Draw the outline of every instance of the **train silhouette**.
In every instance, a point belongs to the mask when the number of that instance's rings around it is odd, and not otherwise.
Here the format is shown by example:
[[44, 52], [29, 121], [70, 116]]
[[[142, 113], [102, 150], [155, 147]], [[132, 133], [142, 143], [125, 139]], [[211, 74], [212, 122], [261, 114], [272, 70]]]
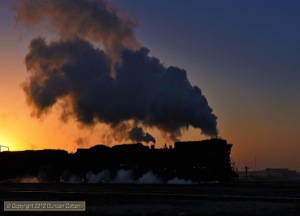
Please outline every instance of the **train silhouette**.
[[210, 139], [199, 141], [175, 142], [173, 147], [168, 147], [157, 149], [152, 146], [146, 146], [140, 143], [134, 144], [124, 144], [111, 147], [104, 145], [97, 145], [87, 149], [80, 148], [73, 154], [63, 150], [29, 150], [14, 152], [0, 152], [0, 181], [7, 181], [28, 177], [36, 177], [41, 182], [58, 182], [73, 176], [77, 176], [83, 182], [87, 181], [86, 179], [87, 173], [98, 173], [104, 170], [109, 171], [112, 180], [119, 170], [130, 170], [132, 183], [149, 171], [160, 177], [164, 183], [173, 178], [190, 180], [194, 182], [202, 182], [217, 181], [223, 183], [227, 183], [232, 181], [238, 177], [232, 167], [230, 156], [232, 145], [227, 143], [227, 141], [222, 139]]

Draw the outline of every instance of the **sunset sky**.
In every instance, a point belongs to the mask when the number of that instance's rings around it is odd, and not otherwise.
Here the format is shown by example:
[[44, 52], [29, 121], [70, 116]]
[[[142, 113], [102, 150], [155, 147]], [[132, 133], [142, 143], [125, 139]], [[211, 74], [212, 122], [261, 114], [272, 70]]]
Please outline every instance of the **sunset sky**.
[[[217, 126], [220, 137], [233, 144], [231, 156], [240, 170], [247, 165], [253, 170], [256, 162], [256, 169], [261, 169], [274, 167], [300, 170], [300, 24], [299, 1], [215, 1], [192, 0], [188, 1], [174, 0], [155, 1], [123, 0], [111, 0], [110, 2], [124, 9], [119, 11], [139, 22], [134, 35], [140, 44], [150, 50], [149, 55], [157, 58], [166, 67], [175, 66], [186, 70], [188, 78], [192, 85], [200, 88], [217, 118]], [[74, 153], [77, 148], [86, 148], [101, 143], [113, 145], [119, 142], [103, 138], [110, 129], [107, 125], [98, 123], [92, 128], [81, 125], [76, 119], [72, 118], [66, 123], [61, 121], [59, 106], [55, 105], [39, 118], [32, 116], [32, 106], [28, 106], [25, 94], [21, 86], [29, 76], [24, 61], [31, 40], [39, 36], [46, 38], [47, 42], [53, 41], [57, 36], [50, 26], [40, 24], [28, 29], [21, 22], [16, 23], [16, 13], [12, 8], [14, 0], [0, 0], [0, 145], [8, 146], [11, 151], [30, 149], [64, 149]], [[190, 127], [179, 139], [184, 140], [199, 140], [211, 138], [201, 134], [201, 130]], [[143, 129], [157, 139], [156, 146], [161, 148], [166, 143], [171, 144], [170, 140], [165, 140], [156, 127]], [[132, 143], [128, 139], [121, 143]]]

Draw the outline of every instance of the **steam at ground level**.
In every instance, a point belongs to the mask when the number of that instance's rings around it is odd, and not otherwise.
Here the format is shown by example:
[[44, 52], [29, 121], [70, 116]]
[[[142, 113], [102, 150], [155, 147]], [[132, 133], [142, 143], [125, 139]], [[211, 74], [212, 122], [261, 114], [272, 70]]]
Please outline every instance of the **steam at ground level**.
[[[143, 174], [139, 177], [134, 177], [133, 170], [129, 170], [121, 169], [114, 172], [106, 169], [97, 173], [91, 172], [86, 173], [86, 175], [82, 176], [74, 175], [66, 171], [63, 176], [60, 177], [60, 183], [78, 184], [81, 183], [96, 184], [100, 183], [107, 184], [111, 183], [112, 184], [198, 184], [203, 182], [197, 181], [193, 181], [189, 179], [180, 178], [176, 177], [171, 179], [166, 179], [157, 175], [151, 170]], [[37, 176], [30, 176], [28, 175], [18, 178], [7, 180], [8, 182], [23, 183], [50, 183], [47, 179], [43, 178], [43, 174], [42, 173]]]

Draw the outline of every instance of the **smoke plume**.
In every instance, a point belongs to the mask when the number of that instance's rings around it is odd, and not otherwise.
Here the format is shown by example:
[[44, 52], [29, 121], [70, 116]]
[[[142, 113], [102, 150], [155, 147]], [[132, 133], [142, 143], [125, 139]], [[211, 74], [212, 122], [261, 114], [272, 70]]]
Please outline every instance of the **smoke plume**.
[[24, 60], [29, 74], [23, 86], [29, 104], [33, 109], [33, 114], [38, 117], [48, 112], [55, 104], [62, 104], [61, 109], [62, 119], [71, 116], [84, 125], [93, 125], [99, 123], [108, 124], [111, 128], [116, 129], [126, 121], [129, 125], [127, 132], [131, 140], [156, 142], [154, 138], [137, 125], [149, 128], [157, 128], [175, 141], [181, 134], [182, 130], [190, 126], [200, 129], [204, 135], [217, 136], [216, 117], [199, 87], [190, 84], [185, 70], [177, 67], [165, 67], [157, 58], [150, 56], [147, 48], [140, 48], [135, 36], [137, 21], [122, 10], [115, 6], [110, 6], [105, 0], [24, 0], [15, 5], [18, 21], [29, 27], [37, 25], [43, 21], [48, 20], [52, 28], [58, 33], [59, 37], [56, 41], [47, 42], [43, 37], [38, 37], [32, 40], [29, 46], [29, 51]]
[[31, 0], [19, 0], [14, 8], [17, 13], [17, 21], [24, 23], [25, 26], [29, 28], [47, 21], [50, 25], [57, 33], [60, 38], [66, 39], [78, 37], [95, 42], [100, 43], [110, 55], [112, 57], [116, 57], [122, 49], [134, 49], [140, 47], [135, 37], [135, 29], [138, 24], [137, 19], [132, 15], [123, 9], [109, 3], [104, 0]]
[[141, 127], [135, 127], [130, 130], [128, 134], [129, 134], [129, 138], [134, 141], [141, 142], [143, 141], [149, 143], [147, 142], [151, 142], [155, 143], [156, 142], [155, 138], [148, 133], [145, 133]]
[[75, 139], [75, 143], [79, 146], [84, 146], [88, 144], [88, 142], [87, 138], [79, 137]]

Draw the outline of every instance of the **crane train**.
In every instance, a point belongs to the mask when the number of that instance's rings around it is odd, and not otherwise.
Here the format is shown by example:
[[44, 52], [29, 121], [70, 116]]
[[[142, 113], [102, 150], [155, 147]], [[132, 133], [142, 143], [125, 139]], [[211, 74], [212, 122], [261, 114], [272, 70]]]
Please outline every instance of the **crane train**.
[[233, 181], [237, 176], [232, 167], [230, 156], [232, 145], [227, 143], [227, 141], [222, 139], [209, 139], [200, 141], [175, 142], [174, 147], [157, 149], [152, 146], [146, 146], [140, 143], [134, 144], [124, 144], [111, 147], [104, 145], [96, 145], [88, 149], [80, 148], [74, 153], [69, 153], [63, 150], [30, 150], [11, 152], [0, 152], [0, 181], [7, 181], [28, 176], [34, 176], [38, 178], [40, 182], [58, 182], [71, 176], [78, 176], [84, 183], [86, 180], [87, 173], [98, 173], [104, 170], [109, 171], [112, 180], [119, 170], [130, 170], [131, 174], [132, 182], [138, 179], [144, 174], [150, 171], [161, 179], [166, 182], [172, 178], [188, 179], [197, 182], [217, 181], [224, 183]]

